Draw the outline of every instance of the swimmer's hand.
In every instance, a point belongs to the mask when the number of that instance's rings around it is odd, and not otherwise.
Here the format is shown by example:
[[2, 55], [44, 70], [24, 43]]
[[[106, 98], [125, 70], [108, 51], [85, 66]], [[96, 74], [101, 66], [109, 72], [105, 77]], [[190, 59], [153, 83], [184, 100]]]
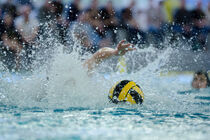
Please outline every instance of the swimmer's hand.
[[122, 41], [121, 40], [117, 46], [116, 50], [115, 51], [115, 55], [124, 55], [126, 52], [135, 50], [136, 48], [133, 47], [133, 44], [129, 43], [124, 43], [127, 41], [123, 40]]
[[116, 48], [117, 49], [110, 48], [108, 47], [102, 48], [95, 53], [93, 55], [91, 58], [86, 60], [84, 64], [88, 69], [88, 70], [92, 70], [95, 66], [97, 64], [98, 64], [104, 60], [104, 59], [109, 58], [112, 56], [119, 56], [119, 55], [121, 56], [125, 54], [126, 52], [135, 50], [135, 49], [131, 43], [125, 43], [125, 40], [121, 40], [123, 41], [120, 41]]

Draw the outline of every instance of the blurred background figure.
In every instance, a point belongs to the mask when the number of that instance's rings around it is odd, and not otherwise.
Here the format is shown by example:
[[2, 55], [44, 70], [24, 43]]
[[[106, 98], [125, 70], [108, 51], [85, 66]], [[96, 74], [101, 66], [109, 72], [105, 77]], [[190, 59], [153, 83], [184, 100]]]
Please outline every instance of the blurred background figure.
[[206, 40], [208, 33], [207, 29], [206, 28], [206, 16], [203, 10], [202, 9], [202, 1], [200, 0], [197, 3], [197, 5], [195, 9], [191, 11], [192, 22], [193, 24], [192, 29], [193, 27], [192, 32], [193, 37], [192, 40], [192, 49], [195, 50], [206, 50], [207, 46], [206, 45]]
[[158, 32], [158, 30], [159, 30], [162, 23], [164, 23], [164, 16], [165, 16], [163, 12], [162, 14], [161, 6], [162, 2], [158, 2], [158, 3], [155, 7], [153, 0], [149, 0], [149, 7], [147, 12], [148, 20], [149, 29], [148, 30], [152, 32]]
[[1, 4], [0, 6], [0, 40], [1, 42], [1, 37], [4, 32], [4, 28], [3, 25], [4, 27], [3, 23], [3, 19], [2, 15]]
[[14, 25], [14, 17], [8, 13], [9, 14], [5, 13], [3, 19], [3, 23], [1, 29], [1, 38], [2, 42], [1, 49], [1, 60], [3, 60], [3, 62], [7, 67], [10, 70], [19, 70], [20, 68], [20, 55], [23, 47], [22, 46], [22, 39], [20, 35], [17, 31], [16, 27]]
[[18, 30], [18, 31], [21, 35], [25, 43], [30, 45], [34, 43], [33, 42], [36, 40], [38, 33], [39, 27], [39, 23], [37, 18], [36, 17], [32, 17], [31, 13], [31, 9], [32, 10], [30, 5], [25, 5], [21, 7], [21, 16], [18, 17], [15, 22], [15, 25]]
[[88, 29], [86, 25], [85, 27], [85, 24], [80, 23], [77, 22], [73, 25], [72, 29], [73, 27], [72, 35], [74, 39], [75, 43], [76, 41], [76, 45], [79, 49], [78, 50], [80, 55], [84, 55], [93, 54], [99, 49], [97, 45], [91, 40], [91, 36], [88, 35], [88, 33], [89, 33], [91, 29]]
[[17, 8], [13, 0], [7, 0], [4, 4], [3, 2], [2, 9], [3, 14], [6, 13], [7, 13], [14, 17], [14, 18], [18, 16], [20, 14], [17, 12]]
[[121, 38], [119, 40], [123, 38], [124, 38], [128, 41], [134, 44], [138, 44], [138, 43], [140, 44], [145, 43], [146, 39], [145, 38], [145, 33], [142, 31], [141, 31], [138, 23], [134, 17], [133, 16], [133, 11], [130, 9], [133, 9], [134, 4], [135, 6], [135, 1], [132, 1], [130, 5], [127, 7], [122, 9], [120, 15], [121, 19], [120, 17], [120, 28], [121, 32], [119, 34], [123, 33], [123, 36], [121, 35], [120, 34]]
[[181, 0], [181, 5], [179, 9], [177, 9], [177, 11], [175, 13], [174, 18], [175, 28], [174, 28], [176, 32], [182, 34], [185, 38], [190, 39], [192, 36], [190, 31], [192, 30], [192, 24], [191, 26], [192, 21], [192, 17], [190, 11], [189, 12], [186, 8], [186, 0]]
[[[19, 52], [22, 56], [24, 51], [26, 52], [27, 66], [30, 61], [34, 45], [38, 51], [43, 52], [42, 47], [37, 47], [38, 46], [43, 46], [49, 50], [53, 50], [55, 42], [60, 44], [70, 50], [74, 49], [74, 43], [77, 42], [83, 47], [83, 54], [86, 52], [93, 53], [99, 49], [105, 47], [115, 47], [120, 40], [125, 39], [140, 48], [151, 46], [161, 49], [166, 48], [165, 41], [167, 41], [171, 44], [175, 44], [179, 42], [185, 43], [188, 48], [194, 52], [205, 52], [204, 56], [209, 49], [210, 39], [209, 30], [210, 32], [210, 20], [209, 16], [210, 6], [210, 2], [206, 0], [194, 0], [193, 2], [188, 0], [134, 0], [130, 1], [122, 0], [93, 0], [89, 1], [79, 0], [45, 0], [41, 1], [21, 0], [0, 0], [0, 42], [1, 51], [5, 49], [5, 45], [12, 46], [12, 44], [5, 43], [7, 39], [13, 39], [20, 44], [16, 48], [21, 48]], [[85, 30], [85, 33], [80, 30], [74, 31], [76, 26], [77, 24], [81, 29]], [[77, 32], [77, 36], [72, 37], [72, 32]], [[6, 51], [11, 52], [16, 49], [9, 49]], [[42, 55], [44, 56], [48, 57], [47, 53]]]
[[56, 8], [52, 5], [52, 1], [50, 0], [45, 0], [45, 2], [41, 8], [39, 9], [38, 18], [40, 23], [44, 24], [44, 23], [52, 21], [54, 18], [55, 20], [55, 10]]
[[208, 7], [205, 12], [206, 18], [206, 24], [209, 28], [210, 24], [210, 0], [208, 3]]
[[177, 25], [182, 26], [188, 24], [190, 21], [191, 23], [191, 17], [190, 13], [186, 8], [186, 0], [181, 0], [181, 4], [180, 8], [176, 10], [174, 17], [174, 21]]
[[170, 23], [174, 22], [174, 14], [175, 14], [177, 9], [181, 7], [180, 4], [181, 6], [180, 1], [182, 0], [164, 0], [163, 3], [164, 3], [164, 7], [166, 12], [166, 18], [168, 23]]
[[24, 50], [26, 54], [25, 57], [26, 57], [25, 60], [27, 63], [28, 64], [30, 64], [32, 60], [31, 60], [33, 49], [32, 47], [36, 40], [38, 36], [39, 27], [39, 23], [37, 18], [36, 17], [32, 15], [32, 9], [31, 5], [25, 5], [21, 6], [20, 16], [16, 18], [15, 22], [15, 26], [17, 30], [21, 36], [23, 43]]
[[[165, 14], [162, 8], [162, 3], [164, 2], [160, 1], [159, 1], [155, 3], [154, 2], [153, 0], [149, 0], [149, 7], [147, 11], [148, 29], [149, 35], [151, 35], [151, 37], [154, 42], [153, 42], [154, 44], [158, 44], [163, 40], [161, 31], [161, 27], [164, 23], [165, 22], [164, 19]], [[160, 47], [160, 45], [155, 46], [158, 47]], [[151, 39], [149, 42], [151, 42], [152, 43]]]
[[64, 5], [61, 1], [57, 0], [46, 0], [43, 6], [39, 9], [38, 18], [41, 24], [40, 25], [40, 34], [43, 35], [44, 33], [46, 37], [50, 37], [46, 34], [45, 34], [46, 30], [50, 31], [51, 29], [52, 34], [59, 42], [64, 43], [65, 43], [65, 38], [66, 30], [68, 25], [64, 17], [63, 18]]
[[104, 26], [101, 20], [100, 21], [100, 16], [98, 6], [98, 0], [92, 0], [91, 4], [90, 5], [90, 6], [87, 11], [89, 15], [89, 23], [93, 28], [95, 31], [96, 34], [97, 32], [97, 35], [103, 38], [105, 34], [104, 30], [105, 32], [105, 30]]
[[80, 0], [73, 0], [73, 2], [69, 4], [67, 10], [66, 15], [67, 13], [67, 18], [66, 18], [68, 22], [69, 23], [70, 23], [77, 20], [78, 17], [81, 11], [80, 4]]
[[106, 46], [104, 47], [109, 46], [114, 44], [111, 44], [111, 42], [115, 43], [117, 42], [116, 37], [117, 37], [116, 35], [116, 31], [119, 24], [119, 22], [117, 18], [116, 17], [116, 12], [113, 6], [112, 1], [108, 1], [106, 5], [107, 6], [102, 7], [99, 11], [100, 17], [100, 19], [104, 27], [104, 36], [102, 36], [106, 39], [102, 42], [105, 44], [100, 43], [102, 44], [99, 46]]
[[60, 43], [65, 44], [66, 29], [67, 29], [68, 24], [63, 16], [64, 6], [62, 2], [60, 1], [54, 1], [51, 3], [53, 8], [55, 8], [54, 10], [54, 14], [55, 18], [53, 22], [52, 22], [53, 24], [51, 28], [52, 28], [56, 38], [57, 38]]
[[21, 7], [23, 5], [30, 5], [32, 9], [34, 8], [33, 3], [33, 1], [29, 0], [16, 0], [16, 4], [17, 2], [20, 6]]

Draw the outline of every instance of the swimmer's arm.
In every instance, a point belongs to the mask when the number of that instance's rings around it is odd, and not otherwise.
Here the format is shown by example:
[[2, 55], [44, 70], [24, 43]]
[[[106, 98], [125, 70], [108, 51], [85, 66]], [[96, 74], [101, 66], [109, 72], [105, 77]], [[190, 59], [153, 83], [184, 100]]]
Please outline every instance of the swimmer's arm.
[[133, 45], [129, 43], [125, 43], [125, 40], [123, 40], [118, 44], [116, 49], [106, 47], [99, 50], [95, 53], [93, 55], [90, 59], [86, 60], [84, 64], [88, 69], [88, 70], [92, 70], [95, 66], [95, 65], [100, 63], [101, 62], [105, 59], [111, 57], [111, 56], [124, 55], [126, 52], [135, 50], [136, 49], [131, 46]]

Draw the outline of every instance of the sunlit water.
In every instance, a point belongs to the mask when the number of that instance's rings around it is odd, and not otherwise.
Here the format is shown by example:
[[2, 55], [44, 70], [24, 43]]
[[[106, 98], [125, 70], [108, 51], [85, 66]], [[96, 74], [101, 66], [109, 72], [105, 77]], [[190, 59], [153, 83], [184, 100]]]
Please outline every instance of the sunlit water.
[[[78, 59], [78, 55], [75, 51], [70, 54], [65, 54], [59, 47], [54, 50], [51, 60], [41, 66], [32, 73], [14, 74], [7, 72], [1, 72], [0, 91], [0, 139], [5, 139], [9, 140], [14, 139], [97, 139], [157, 139], [208, 139], [210, 135], [210, 89], [204, 89], [199, 91], [191, 90], [191, 85], [192, 75], [159, 76], [161, 72], [166, 72], [176, 68], [165, 69], [164, 65], [168, 63], [168, 59], [175, 50], [169, 49], [158, 51], [153, 48], [140, 49], [135, 52], [132, 52], [126, 55], [126, 60], [130, 68], [129, 74], [119, 74], [114, 68], [118, 58], [113, 58], [101, 64], [93, 73], [87, 74], [87, 70], [83, 68], [83, 62]], [[107, 97], [110, 87], [116, 82], [125, 79], [132, 80], [140, 85], [145, 95], [145, 100], [142, 105], [114, 104], [110, 103]], [[142, 57], [147, 64], [140, 64], [136, 62], [137, 57]]]

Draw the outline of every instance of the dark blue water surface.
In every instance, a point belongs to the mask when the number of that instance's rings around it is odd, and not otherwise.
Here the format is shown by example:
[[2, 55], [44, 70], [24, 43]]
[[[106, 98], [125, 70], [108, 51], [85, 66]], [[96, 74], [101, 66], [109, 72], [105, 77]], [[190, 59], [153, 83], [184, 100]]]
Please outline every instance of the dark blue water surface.
[[147, 110], [143, 107], [131, 108], [133, 107], [114, 107], [99, 109], [95, 109], [79, 107], [72, 107], [64, 109], [59, 108], [55, 109], [51, 109], [35, 107], [31, 108], [21, 108], [14, 106], [0, 105], [0, 139], [139, 139], [140, 136], [143, 139], [166, 139], [170, 136], [174, 139], [194, 139], [207, 139], [209, 135], [210, 125], [210, 112], [179, 113], [177, 112], [163, 111]]
[[[80, 94], [76, 102], [77, 96], [71, 96], [70, 100], [65, 100], [70, 94], [66, 94], [64, 96], [52, 94], [49, 97], [42, 100], [37, 100], [38, 98], [34, 98], [36, 91], [32, 95], [29, 92], [30, 98], [24, 94], [24, 96], [18, 97], [20, 95], [11, 92], [7, 95], [0, 94], [2, 100], [0, 100], [0, 140], [23, 139], [62, 139], [67, 140], [71, 139], [75, 140], [84, 139], [92, 140], [115, 139], [125, 140], [148, 139], [185, 139], [201, 139], [205, 140], [210, 138], [210, 89], [194, 90], [176, 80], [164, 78], [146, 82], [139, 82], [145, 94], [145, 102], [141, 105], [134, 105], [122, 104], [118, 105], [109, 103], [106, 93], [96, 97], [91, 93]], [[82, 95], [89, 95], [84, 100]], [[98, 99], [100, 102], [90, 102]], [[68, 104], [72, 102], [69, 107], [64, 105]], [[150, 88], [146, 88], [148, 83]], [[6, 91], [9, 89], [1, 89]], [[14, 95], [11, 97], [8, 95]]]

